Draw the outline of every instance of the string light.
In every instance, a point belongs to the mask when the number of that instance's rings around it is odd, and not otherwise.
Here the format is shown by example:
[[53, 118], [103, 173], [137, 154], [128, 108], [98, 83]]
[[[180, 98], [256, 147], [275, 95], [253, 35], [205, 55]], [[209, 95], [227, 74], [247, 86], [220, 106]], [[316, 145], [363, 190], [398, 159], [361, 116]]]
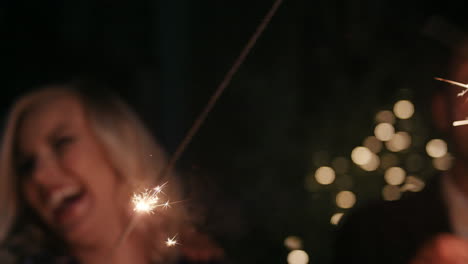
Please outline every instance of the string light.
[[288, 264], [307, 264], [309, 261], [309, 257], [307, 253], [305, 251], [301, 250], [292, 250], [288, 255], [287, 260]]
[[367, 171], [373, 171], [377, 170], [380, 164], [380, 159], [376, 154], [372, 154], [371, 158], [368, 163], [359, 166], [364, 170]]
[[316, 177], [317, 182], [323, 185], [327, 185], [333, 183], [333, 182], [335, 179], [335, 173], [333, 169], [329, 167], [325, 166], [318, 168], [315, 174], [315, 179]]
[[362, 165], [366, 164], [370, 161], [372, 157], [372, 153], [369, 149], [365, 147], [360, 146], [355, 148], [354, 148], [351, 154], [351, 158], [354, 163], [358, 165]]
[[395, 122], [395, 117], [393, 113], [391, 111], [387, 110], [382, 110], [384, 111], [379, 111], [376, 115], [375, 119], [377, 123], [387, 123], [394, 124]]
[[340, 220], [341, 220], [342, 216], [343, 218], [344, 213], [336, 213], [331, 217], [330, 222], [333, 225], [338, 225]]
[[444, 140], [440, 139], [431, 139], [426, 145], [426, 151], [429, 156], [434, 158], [438, 158], [444, 156], [447, 152], [447, 144]]
[[382, 195], [384, 200], [389, 201], [394, 201], [400, 199], [401, 195], [401, 192], [399, 187], [398, 186], [390, 185], [386, 185], [382, 190]]
[[374, 153], [379, 153], [381, 150], [383, 145], [381, 141], [374, 136], [368, 136], [363, 142], [363, 146], [366, 147]]
[[336, 203], [338, 207], [345, 209], [349, 209], [349, 208], [353, 207], [356, 201], [356, 197], [354, 193], [350, 191], [342, 191], [338, 193], [336, 197]]
[[284, 243], [285, 247], [291, 250], [295, 250], [303, 248], [302, 247], [302, 241], [299, 237], [295, 236], [288, 236], [284, 241]]
[[414, 106], [411, 101], [405, 100], [401, 100], [396, 103], [395, 104], [393, 110], [396, 116], [401, 119], [408, 119], [412, 117], [414, 113]]
[[391, 167], [385, 171], [384, 177], [386, 182], [390, 185], [399, 185], [403, 183], [405, 179], [406, 173], [402, 168], [398, 167]]
[[388, 123], [381, 123], [377, 125], [374, 130], [375, 137], [382, 141], [389, 141], [394, 136], [395, 130], [392, 124]]

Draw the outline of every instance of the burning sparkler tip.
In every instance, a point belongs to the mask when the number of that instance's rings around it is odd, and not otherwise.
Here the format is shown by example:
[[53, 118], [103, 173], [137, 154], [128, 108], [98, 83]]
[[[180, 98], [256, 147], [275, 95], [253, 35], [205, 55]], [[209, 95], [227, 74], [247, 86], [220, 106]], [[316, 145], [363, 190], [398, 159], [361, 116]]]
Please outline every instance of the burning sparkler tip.
[[166, 246], [171, 247], [172, 247], [179, 244], [176, 239], [177, 235], [177, 233], [175, 236], [171, 238], [167, 238], [166, 243], [165, 241], [166, 245]]
[[455, 121], [453, 122], [453, 126], [457, 126], [468, 125], [468, 120], [458, 120], [460, 121]]

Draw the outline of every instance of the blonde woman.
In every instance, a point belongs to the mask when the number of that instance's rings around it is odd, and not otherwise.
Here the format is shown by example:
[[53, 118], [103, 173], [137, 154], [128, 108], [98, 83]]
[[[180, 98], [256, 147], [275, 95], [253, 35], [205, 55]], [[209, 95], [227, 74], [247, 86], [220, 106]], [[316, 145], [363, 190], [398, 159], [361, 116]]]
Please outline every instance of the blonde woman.
[[[138, 219], [135, 229], [114, 251], [116, 241], [128, 225], [132, 215], [131, 194], [136, 190], [161, 184], [156, 177], [165, 163], [166, 159], [161, 147], [155, 143], [136, 116], [121, 100], [108, 94], [88, 94], [81, 87], [91, 88], [89, 84], [50, 86], [24, 96], [15, 103], [8, 117], [3, 136], [0, 161], [0, 239], [3, 249], [0, 254], [0, 263], [117, 263], [176, 263], [182, 259], [179, 247], [167, 247], [164, 240], [189, 228], [185, 213], [178, 206]], [[207, 244], [208, 250], [201, 248], [199, 253], [187, 248], [188, 257], [197, 260], [219, 259], [222, 254], [221, 249]], [[178, 200], [177, 181], [169, 176], [170, 180], [165, 192], [171, 200]]]

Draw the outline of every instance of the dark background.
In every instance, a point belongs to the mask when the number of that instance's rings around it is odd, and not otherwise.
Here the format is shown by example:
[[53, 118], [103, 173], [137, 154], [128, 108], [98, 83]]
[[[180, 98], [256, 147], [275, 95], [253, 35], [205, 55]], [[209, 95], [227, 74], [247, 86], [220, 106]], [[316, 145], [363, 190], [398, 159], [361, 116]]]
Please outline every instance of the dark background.
[[[284, 245], [284, 239], [291, 235], [299, 236], [312, 263], [328, 263], [333, 254], [332, 242], [337, 228], [329, 223], [332, 213], [347, 211], [336, 207], [334, 197], [339, 190], [348, 189], [357, 194], [357, 207], [370, 200], [379, 199], [383, 183], [382, 170], [370, 173], [352, 167], [348, 175], [337, 175], [337, 184], [305, 188], [305, 177], [320, 166], [329, 165], [334, 156], [348, 157], [352, 149], [373, 132], [375, 112], [385, 109], [390, 110], [398, 99], [408, 99], [414, 102], [417, 112], [410, 122], [402, 125], [419, 139], [408, 152], [423, 153], [424, 143], [434, 134], [430, 128], [430, 106], [428, 99], [431, 90], [438, 85], [432, 77], [446, 75], [448, 58], [454, 47], [464, 39], [467, 22], [463, 1], [431, 1], [373, 0], [333, 1], [286, 0], [178, 164], [183, 174], [187, 196], [192, 198], [185, 205], [193, 210], [195, 220], [223, 246], [229, 259], [236, 263], [285, 263], [289, 251]], [[15, 97], [35, 87], [85, 72], [94, 74], [105, 80], [135, 108], [169, 152], [173, 151], [271, 5], [273, 0], [241, 1], [152, 1], [148, 0], [130, 1], [47, 1], [5, 0], [0, 2], [0, 58], [3, 63], [0, 104], [4, 115]]]

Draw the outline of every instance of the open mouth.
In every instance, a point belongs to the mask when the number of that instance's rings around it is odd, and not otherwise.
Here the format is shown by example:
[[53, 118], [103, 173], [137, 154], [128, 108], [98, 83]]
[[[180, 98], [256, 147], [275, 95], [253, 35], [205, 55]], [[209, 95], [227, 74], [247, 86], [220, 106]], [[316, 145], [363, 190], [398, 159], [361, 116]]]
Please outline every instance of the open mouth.
[[87, 192], [83, 188], [77, 187], [67, 187], [51, 195], [49, 202], [50, 207], [52, 210], [53, 221], [61, 227], [69, 227], [75, 223], [80, 219], [84, 212], [85, 207], [85, 203], [87, 196]]

